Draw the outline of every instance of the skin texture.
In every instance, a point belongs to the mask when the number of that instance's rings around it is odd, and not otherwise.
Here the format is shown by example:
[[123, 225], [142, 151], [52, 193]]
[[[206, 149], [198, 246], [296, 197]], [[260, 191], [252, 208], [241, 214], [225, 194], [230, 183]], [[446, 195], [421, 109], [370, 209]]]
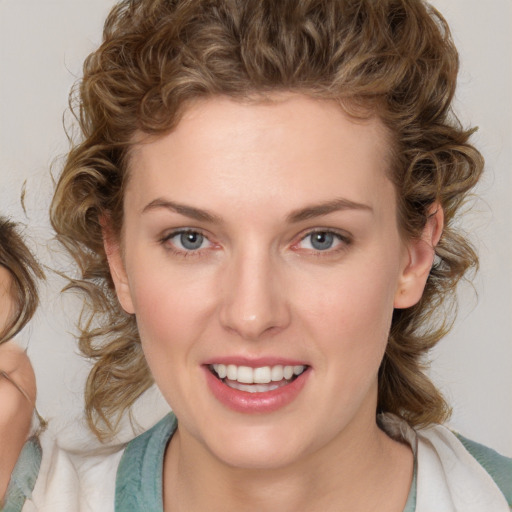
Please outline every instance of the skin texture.
[[13, 312], [13, 306], [11, 294], [11, 285], [12, 279], [10, 274], [8, 270], [0, 264], [0, 327], [3, 327], [7, 325], [7, 323]]
[[[2, 501], [10, 479], [11, 474], [29, 432], [36, 395], [35, 375], [26, 353], [12, 342], [0, 344], [0, 370], [6, 373], [13, 382], [4, 377], [0, 376], [0, 467], [0, 503]], [[9, 272], [0, 265], [0, 331], [4, 327], [12, 311], [12, 299], [10, 293], [11, 278]], [[16, 387], [20, 387], [26, 392], [27, 397]]]
[[[141, 139], [130, 157], [130, 178], [125, 197], [125, 217], [121, 240], [105, 232], [106, 248], [119, 299], [125, 310], [136, 315], [145, 355], [157, 384], [179, 419], [179, 427], [166, 452], [164, 474], [165, 510], [243, 510], [402, 511], [412, 479], [413, 458], [409, 448], [390, 439], [376, 426], [377, 374], [386, 346], [393, 309], [408, 307], [419, 301], [433, 258], [433, 249], [442, 228], [442, 211], [431, 219], [421, 240], [402, 242], [396, 222], [395, 191], [386, 175], [388, 147], [386, 132], [377, 119], [354, 122], [333, 103], [285, 93], [266, 103], [243, 103], [224, 98], [207, 99], [193, 105], [173, 132], [157, 140]], [[251, 414], [234, 411], [215, 398], [206, 384], [205, 363], [230, 358], [287, 358], [308, 365], [307, 381], [293, 401], [273, 412]], [[185, 250], [178, 231], [190, 229], [204, 236], [198, 250]], [[311, 231], [333, 232], [333, 246], [321, 251], [312, 246]], [[169, 206], [170, 201], [208, 212], [208, 216]], [[334, 211], [308, 210], [304, 209], [336, 204]]]

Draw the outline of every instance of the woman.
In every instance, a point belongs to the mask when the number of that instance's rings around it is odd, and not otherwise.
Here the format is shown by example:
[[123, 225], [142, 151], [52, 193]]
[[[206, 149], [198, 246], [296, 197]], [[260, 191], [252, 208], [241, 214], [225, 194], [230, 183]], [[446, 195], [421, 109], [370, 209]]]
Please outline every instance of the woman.
[[80, 466], [83, 481], [81, 503], [86, 510], [334, 510], [338, 511], [509, 510], [512, 462], [439, 426], [448, 417], [449, 407], [423, 372], [422, 359], [448, 330], [455, 285], [478, 261], [470, 245], [456, 226], [460, 205], [479, 178], [483, 164], [479, 152], [468, 142], [472, 131], [460, 128], [450, 110], [458, 68], [458, 55], [442, 16], [422, 1], [184, 1], [121, 1], [106, 21], [103, 45], [86, 60], [78, 100], [82, 140], [70, 153], [57, 186], [51, 213], [56, 234], [75, 258], [83, 275], [71, 284], [88, 295], [79, 348], [95, 361], [86, 386], [86, 414], [92, 430], [103, 440], [114, 433], [122, 415], [154, 380], [174, 412], [120, 452]]
[[34, 485], [41, 459], [40, 447], [37, 437], [33, 436], [28, 439], [36, 396], [36, 388], [34, 372], [26, 353], [11, 341], [31, 319], [37, 307], [38, 299], [36, 279], [43, 279], [43, 272], [16, 230], [15, 223], [0, 217], [0, 401], [2, 405], [0, 415], [0, 506], [5, 505], [5, 510], [9, 510], [12, 506], [22, 506], [28, 494]]

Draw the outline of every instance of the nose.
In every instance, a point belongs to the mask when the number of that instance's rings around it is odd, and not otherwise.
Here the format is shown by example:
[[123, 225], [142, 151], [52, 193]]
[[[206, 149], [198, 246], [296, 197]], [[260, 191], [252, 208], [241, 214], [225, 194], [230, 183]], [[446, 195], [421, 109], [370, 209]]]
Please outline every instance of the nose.
[[263, 251], [256, 253], [253, 250], [251, 254], [240, 254], [234, 258], [224, 275], [222, 303], [220, 310], [220, 321], [223, 327], [235, 333], [246, 340], [257, 340], [272, 333], [276, 333], [287, 327], [291, 317], [281, 270], [278, 262], [274, 261], [271, 256]]

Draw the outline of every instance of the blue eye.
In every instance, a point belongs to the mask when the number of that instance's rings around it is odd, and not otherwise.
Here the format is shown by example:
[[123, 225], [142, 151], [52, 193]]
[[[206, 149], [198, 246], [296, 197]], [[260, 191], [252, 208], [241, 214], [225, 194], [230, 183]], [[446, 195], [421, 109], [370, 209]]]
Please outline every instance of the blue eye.
[[319, 250], [326, 250], [332, 247], [335, 240], [333, 233], [325, 232], [317, 232], [310, 235], [311, 244], [314, 249]]
[[204, 240], [204, 236], [198, 233], [194, 232], [187, 232], [181, 233], [179, 239], [181, 244], [185, 249], [190, 250], [195, 250], [199, 249], [202, 245]]
[[195, 251], [209, 247], [211, 244], [207, 238], [199, 232], [195, 231], [179, 231], [181, 232], [176, 232], [166, 237], [165, 241], [172, 243], [178, 250], [183, 251]]
[[302, 249], [305, 249], [317, 251], [327, 251], [335, 248], [345, 241], [341, 235], [331, 231], [315, 231], [308, 234], [301, 240], [299, 244]]

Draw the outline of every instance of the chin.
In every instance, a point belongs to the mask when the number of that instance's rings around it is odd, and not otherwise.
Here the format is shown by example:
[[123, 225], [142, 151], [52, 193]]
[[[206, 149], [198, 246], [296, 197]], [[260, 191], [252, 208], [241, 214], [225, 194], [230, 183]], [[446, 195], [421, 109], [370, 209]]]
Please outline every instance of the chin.
[[243, 427], [237, 432], [232, 429], [222, 435], [216, 435], [208, 447], [215, 457], [226, 465], [234, 468], [252, 470], [269, 470], [282, 468], [297, 462], [306, 454], [309, 443], [305, 439], [301, 440], [291, 436], [289, 429], [280, 429], [273, 425], [269, 427]]

